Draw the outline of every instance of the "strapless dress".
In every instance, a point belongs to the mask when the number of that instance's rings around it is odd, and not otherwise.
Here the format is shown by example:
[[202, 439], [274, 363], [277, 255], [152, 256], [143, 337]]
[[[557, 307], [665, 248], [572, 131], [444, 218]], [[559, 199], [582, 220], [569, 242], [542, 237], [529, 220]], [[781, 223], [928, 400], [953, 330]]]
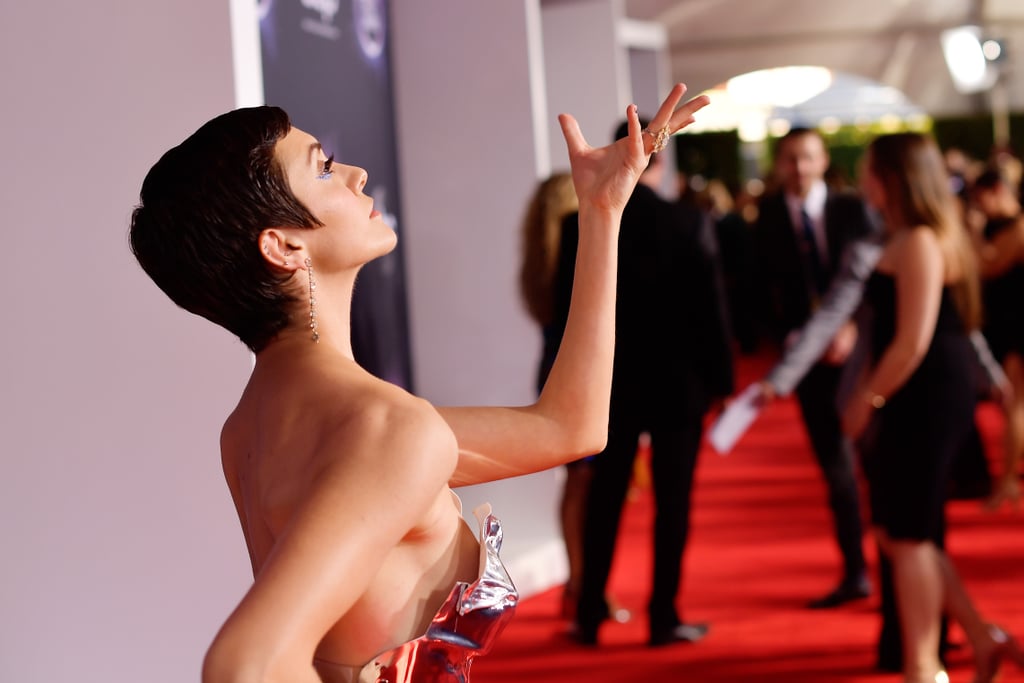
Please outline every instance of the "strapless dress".
[[473, 659], [489, 650], [514, 613], [519, 595], [499, 557], [502, 540], [501, 522], [491, 512], [490, 506], [485, 504], [475, 509], [474, 513], [480, 524], [480, 574], [473, 583], [457, 582], [422, 636], [379, 654], [363, 667], [344, 667], [327, 664], [332, 679], [355, 683], [468, 683]]

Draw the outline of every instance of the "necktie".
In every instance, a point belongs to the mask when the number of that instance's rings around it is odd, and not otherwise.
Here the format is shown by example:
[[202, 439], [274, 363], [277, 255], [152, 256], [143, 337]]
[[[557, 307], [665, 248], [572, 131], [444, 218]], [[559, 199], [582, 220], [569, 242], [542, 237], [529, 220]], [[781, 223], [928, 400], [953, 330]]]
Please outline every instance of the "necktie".
[[826, 287], [826, 281], [824, 269], [814, 230], [813, 222], [805, 208], [801, 208], [801, 218], [805, 252], [811, 281], [816, 294], [822, 294]]

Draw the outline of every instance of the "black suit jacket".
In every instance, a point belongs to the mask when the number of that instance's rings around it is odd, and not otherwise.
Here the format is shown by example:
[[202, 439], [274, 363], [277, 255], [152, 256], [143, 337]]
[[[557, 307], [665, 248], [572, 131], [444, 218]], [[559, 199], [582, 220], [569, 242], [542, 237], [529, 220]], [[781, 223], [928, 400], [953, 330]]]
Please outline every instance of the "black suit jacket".
[[[791, 331], [802, 327], [813, 311], [813, 303], [816, 297], [802, 254], [799, 241], [782, 193], [768, 195], [761, 203], [755, 230], [757, 247], [758, 278], [764, 329], [779, 342]], [[829, 258], [826, 268], [827, 281], [831, 281], [838, 270], [844, 250], [852, 242], [869, 236], [874, 231], [865, 206], [857, 195], [830, 191], [826, 198], [824, 221]]]
[[[612, 415], [622, 412], [645, 415], [668, 414], [704, 414], [711, 400], [729, 395], [733, 390], [733, 374], [731, 337], [725, 313], [723, 288], [715, 244], [713, 222], [699, 210], [664, 200], [646, 186], [638, 185], [624, 210], [619, 237], [615, 352], [612, 393]], [[567, 315], [578, 240], [578, 217], [575, 213], [565, 220], [556, 287], [556, 316], [562, 328]]]

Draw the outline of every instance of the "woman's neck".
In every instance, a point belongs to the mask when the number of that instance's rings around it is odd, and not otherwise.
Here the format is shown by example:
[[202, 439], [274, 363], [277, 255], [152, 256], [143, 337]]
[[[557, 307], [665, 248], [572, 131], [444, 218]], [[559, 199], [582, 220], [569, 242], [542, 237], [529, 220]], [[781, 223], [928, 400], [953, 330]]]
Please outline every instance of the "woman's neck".
[[269, 359], [284, 354], [292, 355], [298, 352], [316, 352], [320, 351], [337, 354], [354, 361], [354, 354], [352, 349], [350, 328], [349, 324], [325, 324], [324, 320], [318, 317], [318, 324], [316, 329], [317, 337], [313, 338], [313, 330], [305, 320], [300, 320], [280, 332], [257, 356], [257, 362], [264, 358]]
[[351, 306], [354, 277], [317, 278], [315, 289], [311, 291], [305, 289], [297, 296], [298, 302], [290, 314], [290, 324], [276, 336], [256, 358], [273, 349], [285, 349], [289, 352], [312, 350], [334, 351], [349, 359], [354, 360], [351, 339]]

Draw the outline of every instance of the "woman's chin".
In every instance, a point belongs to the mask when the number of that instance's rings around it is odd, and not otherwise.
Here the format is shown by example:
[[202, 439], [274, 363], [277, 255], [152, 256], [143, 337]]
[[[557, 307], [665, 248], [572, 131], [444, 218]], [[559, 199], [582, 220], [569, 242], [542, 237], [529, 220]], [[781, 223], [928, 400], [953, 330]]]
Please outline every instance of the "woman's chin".
[[385, 240], [383, 250], [381, 255], [385, 255], [390, 253], [395, 250], [397, 245], [398, 241], [397, 233], [389, 229], [389, 237]]
[[392, 253], [395, 249], [398, 241], [395, 233], [389, 229], [388, 234], [382, 237], [375, 246], [367, 261], [372, 261]]

